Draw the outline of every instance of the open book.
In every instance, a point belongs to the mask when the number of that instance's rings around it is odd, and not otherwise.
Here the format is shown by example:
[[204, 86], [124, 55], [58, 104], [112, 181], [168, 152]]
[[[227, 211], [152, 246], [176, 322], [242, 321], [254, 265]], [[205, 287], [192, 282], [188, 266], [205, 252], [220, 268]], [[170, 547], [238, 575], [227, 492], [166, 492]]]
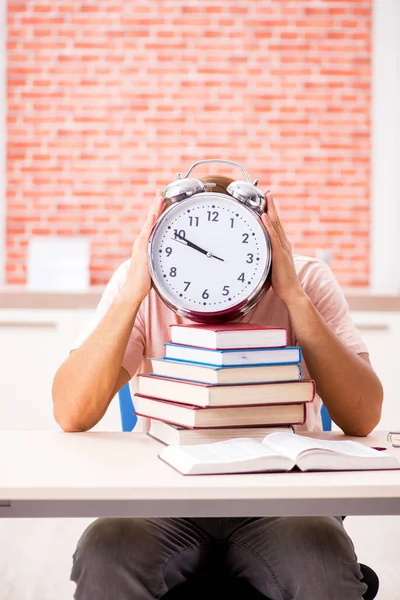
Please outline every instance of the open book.
[[292, 433], [275, 433], [264, 438], [262, 442], [247, 438], [235, 439], [209, 444], [186, 446], [168, 446], [161, 451], [159, 457], [184, 475], [193, 475], [290, 471], [296, 466], [302, 471], [370, 470], [395, 469], [400, 468], [400, 463], [387, 452], [376, 450], [354, 441], [329, 441], [310, 438]]

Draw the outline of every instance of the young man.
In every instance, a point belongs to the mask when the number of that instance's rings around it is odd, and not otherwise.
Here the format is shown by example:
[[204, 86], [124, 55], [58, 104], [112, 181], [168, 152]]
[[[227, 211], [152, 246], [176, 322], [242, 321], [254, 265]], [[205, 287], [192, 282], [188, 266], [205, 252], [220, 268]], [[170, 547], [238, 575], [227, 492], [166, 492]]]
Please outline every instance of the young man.
[[[233, 577], [244, 578], [263, 595], [274, 600], [361, 600], [365, 588], [351, 541], [343, 527], [341, 519], [336, 517], [290, 518], [275, 518], [167, 519], [98, 519], [83, 533], [74, 556], [72, 578], [77, 584], [75, 596], [76, 600], [152, 600], [160, 598], [173, 587], [214, 564], [217, 555], [219, 568]], [[382, 387], [370, 364], [367, 351], [351, 320], [343, 293], [328, 267], [319, 261], [293, 255], [278, 215], [271, 192], [266, 191], [266, 213], [261, 217], [271, 239], [273, 264], [270, 288], [257, 306], [239, 320], [288, 328], [289, 343], [301, 345], [305, 362], [304, 373], [316, 381], [319, 398], [307, 408], [306, 425], [297, 429], [320, 430], [321, 397], [333, 420], [349, 435], [366, 436], [381, 419]], [[85, 431], [94, 426], [104, 414], [112, 398], [139, 371], [150, 371], [145, 357], [163, 356], [163, 344], [168, 338], [168, 324], [186, 322], [165, 306], [151, 287], [147, 258], [147, 243], [153, 226], [165, 205], [159, 191], [142, 230], [133, 246], [131, 260], [121, 265], [110, 281], [99, 304], [95, 319], [77, 342], [75, 349], [56, 373], [53, 389], [55, 418], [65, 431]], [[220, 176], [211, 176], [203, 181], [217, 183], [215, 190], [224, 193], [231, 180]]]

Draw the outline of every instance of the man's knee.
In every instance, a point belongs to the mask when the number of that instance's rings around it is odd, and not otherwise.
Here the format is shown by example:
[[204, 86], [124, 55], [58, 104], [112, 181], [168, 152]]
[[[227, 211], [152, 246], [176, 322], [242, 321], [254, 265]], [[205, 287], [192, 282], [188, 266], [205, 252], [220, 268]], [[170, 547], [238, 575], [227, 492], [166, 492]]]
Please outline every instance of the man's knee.
[[120, 563], [128, 559], [133, 560], [136, 564], [140, 554], [144, 559], [144, 551], [148, 552], [152, 552], [151, 543], [151, 536], [149, 536], [149, 523], [144, 519], [102, 518], [93, 522], [85, 531], [79, 541], [74, 556], [74, 562], [81, 561], [88, 562], [99, 565], [104, 561], [109, 565], [112, 561]]
[[76, 584], [75, 598], [81, 600], [107, 599], [117, 597], [121, 600], [135, 598], [143, 600], [153, 599], [157, 597], [157, 590], [161, 584], [154, 576], [151, 568], [152, 562], [152, 541], [155, 537], [149, 534], [151, 526], [150, 520], [138, 519], [103, 518], [95, 521], [86, 529], [78, 543], [74, 556], [71, 578]]
[[289, 588], [315, 593], [317, 598], [317, 590], [327, 598], [341, 598], [345, 596], [349, 598], [361, 598], [366, 586], [361, 581], [362, 576], [352, 542], [340, 521], [334, 517], [314, 517], [310, 518], [295, 518], [283, 524], [282, 528], [289, 545], [286, 557], [287, 565], [292, 574], [287, 580]]
[[333, 600], [345, 598], [349, 600], [360, 600], [366, 586], [360, 582], [361, 574], [351, 541], [339, 519], [329, 517], [293, 518], [269, 518], [257, 520], [235, 533], [231, 550], [230, 562], [236, 575], [248, 579], [253, 586], [268, 597], [290, 597], [298, 600], [306, 598], [310, 600], [318, 599]]
[[282, 519], [280, 531], [281, 539], [285, 539], [288, 545], [288, 550], [289, 556], [293, 555], [293, 560], [303, 562], [308, 562], [312, 559], [319, 562], [328, 562], [332, 565], [343, 561], [356, 563], [356, 557], [352, 543], [341, 522], [336, 517], [310, 517], [308, 518], [294, 518]]

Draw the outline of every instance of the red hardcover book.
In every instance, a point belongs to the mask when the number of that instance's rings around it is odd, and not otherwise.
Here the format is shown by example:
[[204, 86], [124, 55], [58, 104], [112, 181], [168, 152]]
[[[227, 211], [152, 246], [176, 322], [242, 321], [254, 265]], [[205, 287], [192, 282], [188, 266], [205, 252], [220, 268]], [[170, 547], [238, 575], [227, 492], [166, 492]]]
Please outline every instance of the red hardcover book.
[[315, 383], [311, 380], [265, 383], [238, 384], [234, 385], [213, 385], [179, 379], [174, 379], [152, 375], [140, 374], [137, 379], [137, 390], [139, 394], [163, 400], [204, 407], [257, 405], [278, 404], [294, 404], [311, 402], [315, 395]]
[[287, 329], [270, 327], [255, 324], [235, 323], [221, 325], [170, 325], [170, 340], [172, 343], [206, 348], [211, 349], [231, 349], [254, 348], [283, 347], [287, 345], [288, 341]]
[[260, 405], [256, 406], [214, 407], [201, 407], [160, 400], [139, 394], [134, 394], [135, 413], [138, 415], [171, 423], [188, 428], [208, 428], [266, 426], [272, 425], [279, 426], [301, 424], [305, 423], [306, 413], [305, 404]]

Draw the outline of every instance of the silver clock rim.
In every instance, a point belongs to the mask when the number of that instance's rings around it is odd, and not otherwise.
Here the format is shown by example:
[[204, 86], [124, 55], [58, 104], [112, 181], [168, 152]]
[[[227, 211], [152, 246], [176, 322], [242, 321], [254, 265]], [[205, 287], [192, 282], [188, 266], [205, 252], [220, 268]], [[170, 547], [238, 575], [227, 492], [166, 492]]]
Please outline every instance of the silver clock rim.
[[212, 198], [216, 198], [236, 202], [256, 220], [260, 224], [266, 241], [268, 258], [258, 284], [247, 297], [246, 300], [221, 311], [195, 311], [181, 307], [164, 291], [162, 283], [157, 276], [153, 260], [153, 243], [156, 233], [164, 219], [170, 212], [176, 210], [181, 203], [174, 203], [165, 210], [159, 218], [154, 227], [149, 240], [148, 247], [148, 258], [150, 273], [154, 286], [155, 291], [166, 305], [174, 312], [180, 316], [196, 322], [211, 323], [209, 322], [228, 319], [233, 320], [248, 313], [258, 302], [266, 291], [265, 284], [271, 268], [271, 244], [269, 236], [263, 225], [262, 225], [260, 216], [253, 210], [234, 198], [225, 194], [214, 192], [204, 192], [200, 194], [195, 194], [190, 197], [191, 200], [197, 197], [202, 200], [208, 200]]

